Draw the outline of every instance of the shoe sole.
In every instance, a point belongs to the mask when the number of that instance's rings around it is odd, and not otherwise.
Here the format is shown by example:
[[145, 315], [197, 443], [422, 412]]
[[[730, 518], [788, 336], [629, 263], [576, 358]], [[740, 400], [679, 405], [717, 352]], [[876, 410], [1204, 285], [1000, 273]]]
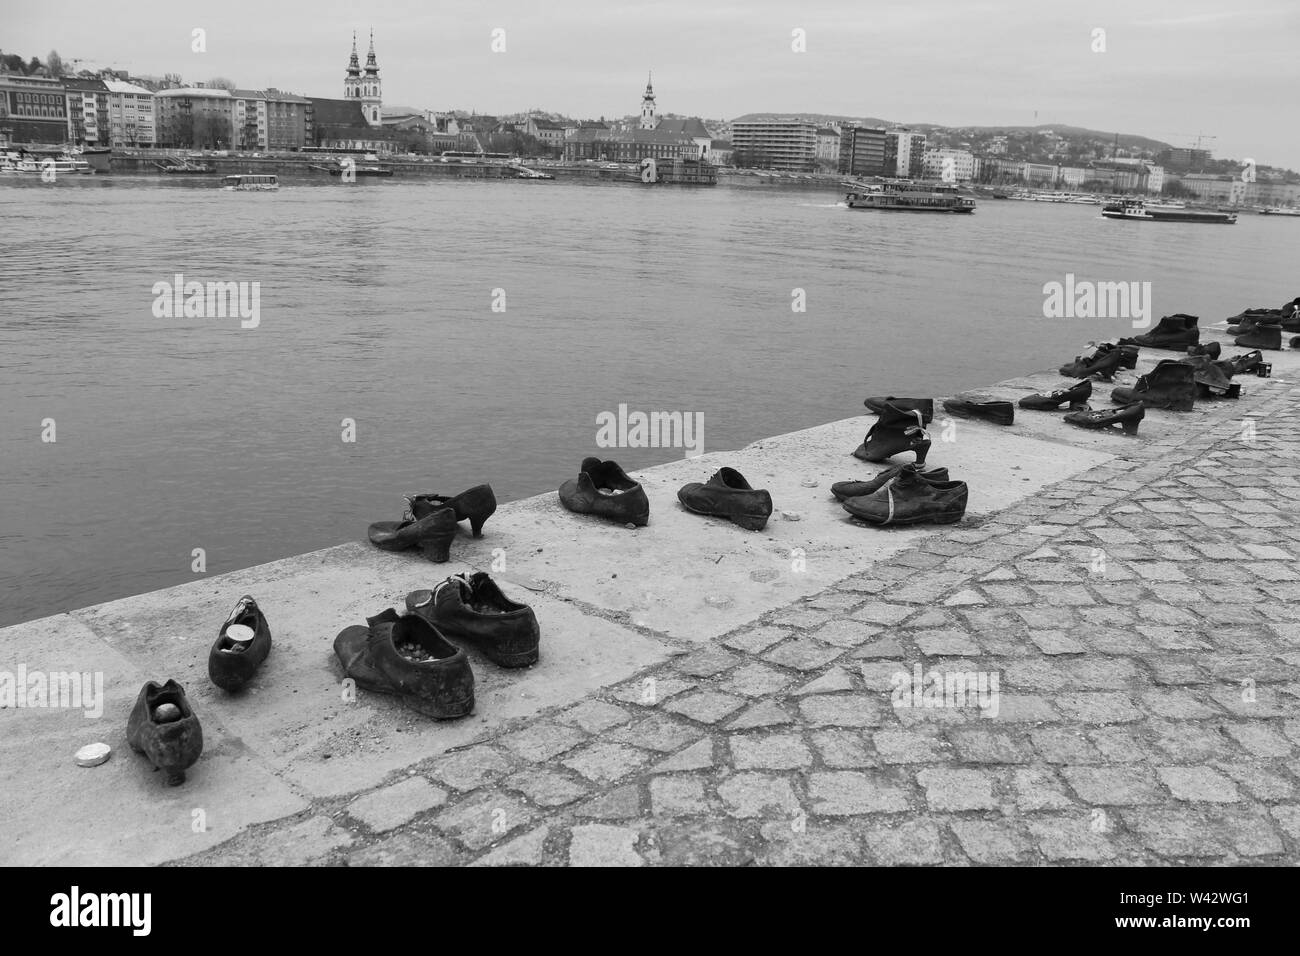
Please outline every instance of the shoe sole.
[[684, 509], [692, 513], [707, 517], [713, 517], [729, 521], [744, 529], [754, 531], [763, 530], [770, 516], [740, 516], [724, 515], [700, 511], [692, 508], [683, 502], [681, 502]]
[[353, 677], [357, 686], [370, 692], [383, 694], [397, 698], [403, 705], [423, 715], [442, 720], [458, 719], [471, 713], [474, 706], [474, 698], [472, 694], [467, 698], [457, 702], [449, 707], [441, 707], [424, 702], [411, 696], [399, 694], [387, 686], [374, 684], [364, 679]]
[[886, 526], [927, 523], [940, 524], [958, 523], [964, 516], [964, 512], [951, 515], [931, 516], [919, 516], [921, 517], [887, 520], [881, 520], [875, 517], [868, 517], [846, 509], [850, 515], [859, 520], [878, 526]]

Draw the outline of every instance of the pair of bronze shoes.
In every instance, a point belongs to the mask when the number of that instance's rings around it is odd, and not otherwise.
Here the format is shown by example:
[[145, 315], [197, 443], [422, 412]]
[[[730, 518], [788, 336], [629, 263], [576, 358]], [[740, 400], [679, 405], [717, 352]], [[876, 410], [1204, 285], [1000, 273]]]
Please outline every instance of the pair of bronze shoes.
[[451, 544], [458, 531], [458, 521], [469, 520], [474, 538], [481, 537], [483, 524], [495, 512], [497, 503], [490, 485], [482, 484], [454, 496], [427, 494], [407, 496], [408, 510], [402, 521], [385, 521], [372, 523], [368, 529], [368, 538], [373, 545], [385, 551], [401, 551], [418, 548], [435, 563], [447, 563]]
[[454, 719], [471, 713], [474, 706], [474, 678], [469, 659], [459, 643], [473, 644], [490, 662], [509, 669], [529, 666], [539, 659], [540, 630], [532, 608], [507, 598], [487, 573], [451, 576], [433, 588], [414, 591], [406, 597], [404, 615], [391, 608], [367, 620], [367, 625], [347, 627], [336, 638], [333, 646], [347, 676], [366, 690], [398, 696], [404, 705], [434, 719]]

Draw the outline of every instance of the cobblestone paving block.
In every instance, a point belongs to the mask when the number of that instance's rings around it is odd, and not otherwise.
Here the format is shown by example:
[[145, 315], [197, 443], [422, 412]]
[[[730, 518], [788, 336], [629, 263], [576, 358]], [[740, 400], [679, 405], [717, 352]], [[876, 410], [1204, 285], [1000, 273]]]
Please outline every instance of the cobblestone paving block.
[[433, 824], [440, 832], [457, 840], [472, 850], [481, 850], [504, 839], [517, 830], [533, 821], [535, 814], [526, 804], [516, 798], [500, 792], [490, 790], [477, 792], [456, 806], [445, 809], [433, 818]]
[[849, 826], [823, 826], [814, 824], [797, 816], [790, 820], [774, 820], [764, 824], [760, 831], [764, 844], [756, 856], [756, 863], [763, 866], [861, 866], [866, 858], [857, 834]]
[[814, 695], [803, 698], [799, 704], [799, 710], [802, 718], [809, 727], [835, 726], [840, 727], [878, 727], [885, 718], [886, 704], [877, 698], [855, 693], [829, 695]]
[[543, 807], [559, 807], [573, 802], [589, 792], [589, 787], [572, 779], [567, 775], [549, 768], [530, 768], [506, 778], [502, 781], [502, 787], [522, 793], [534, 803]]
[[1154, 774], [1146, 768], [1084, 767], [1065, 767], [1059, 772], [1084, 804], [1096, 806], [1126, 806], [1159, 804], [1165, 802], [1166, 798], [1156, 781]]
[[462, 751], [455, 752], [437, 760], [425, 774], [432, 779], [456, 790], [466, 791], [478, 788], [508, 772], [511, 767], [510, 763], [497, 749], [484, 745], [478, 745]]
[[886, 866], [913, 865], [931, 865], [945, 862], [940, 828], [932, 821], [923, 819], [899, 823], [893, 826], [881, 825], [869, 827], [864, 834], [864, 841], [879, 864]]
[[587, 824], [574, 827], [571, 832], [568, 858], [570, 866], [587, 867], [637, 867], [645, 865], [645, 860], [637, 853], [636, 846], [640, 835], [637, 829], [601, 824]]
[[788, 687], [794, 680], [789, 674], [757, 662], [751, 662], [736, 669], [719, 685], [719, 690], [731, 694], [750, 698], [759, 697], [769, 697]]
[[800, 735], [786, 733], [733, 734], [728, 738], [733, 765], [738, 769], [758, 769], [781, 770], [803, 769], [812, 766], [812, 754]]
[[[444, 838], [434, 833], [422, 830], [403, 830], [391, 833], [373, 844], [348, 852], [346, 858], [347, 865], [354, 867], [437, 867], [462, 865], [468, 856]], [[294, 865], [277, 859], [277, 865]]]
[[1209, 766], [1157, 767], [1159, 778], [1170, 790], [1175, 798], [1184, 801], [1226, 803], [1240, 801], [1240, 793], [1231, 779]]
[[932, 809], [938, 811], [989, 810], [997, 809], [999, 804], [993, 793], [995, 780], [992, 774], [983, 770], [932, 768], [918, 772], [916, 780], [925, 790], [926, 799]]
[[833, 769], [852, 769], [878, 766], [880, 762], [874, 753], [862, 731], [850, 730], [826, 729], [812, 732], [809, 736], [813, 746], [826, 766]]
[[755, 857], [750, 841], [738, 825], [724, 818], [720, 820], [664, 825], [656, 828], [654, 836], [660, 862], [670, 866], [743, 866], [753, 863]]
[[1065, 815], [1029, 820], [1027, 827], [1039, 850], [1048, 861], [1055, 863], [1079, 861], [1097, 863], [1110, 860], [1117, 856], [1117, 850], [1105, 831], [1095, 833], [1093, 826], [1094, 816]]
[[799, 801], [789, 781], [784, 777], [760, 773], [735, 773], [717, 785], [717, 791], [730, 815], [740, 818], [778, 815], [789, 818], [794, 825], [806, 824], [806, 815], [801, 813]]
[[606, 784], [619, 780], [647, 761], [649, 754], [645, 751], [621, 744], [605, 741], [587, 745], [567, 756], [561, 763], [595, 783]]
[[710, 808], [710, 802], [706, 794], [704, 780], [700, 775], [684, 775], [658, 776], [651, 779], [649, 787], [651, 809], [654, 814], [670, 816], [698, 815], [708, 812]]
[[587, 735], [578, 729], [549, 721], [544, 721], [507, 735], [501, 739], [501, 743], [508, 749], [524, 759], [534, 762], [547, 761], [573, 748], [587, 739]]
[[667, 714], [655, 714], [635, 722], [618, 728], [603, 735], [603, 739], [661, 753], [670, 753], [698, 739], [702, 732], [684, 721]]
[[759, 626], [742, 630], [725, 638], [722, 643], [731, 648], [747, 653], [756, 654], [789, 637], [792, 632], [787, 628], [781, 628], [769, 626]]
[[543, 864], [545, 843], [550, 833], [549, 827], [542, 826], [526, 834], [511, 840], [475, 861], [472, 866], [538, 866]]
[[1013, 770], [1012, 783], [1017, 805], [1021, 811], [1054, 810], [1076, 807], [1075, 801], [1066, 793], [1064, 786], [1051, 769], [1046, 767], [1030, 767]]
[[842, 649], [827, 645], [821, 642], [801, 637], [779, 644], [762, 655], [765, 661], [801, 671], [809, 671], [818, 670], [843, 653]]
[[1018, 825], [1009, 821], [995, 821], [972, 819], [954, 819], [949, 825], [968, 857], [977, 864], [1009, 864], [1022, 862], [1034, 854], [1034, 844]]
[[599, 700], [586, 700], [562, 712], [558, 717], [560, 721], [576, 725], [588, 733], [595, 734], [629, 721], [632, 715], [621, 707]]
[[663, 705], [665, 709], [705, 724], [715, 724], [744, 706], [746, 702], [743, 698], [717, 691], [707, 690], [701, 690], [676, 697]]
[[909, 810], [909, 793], [903, 786], [878, 772], [831, 771], [813, 773], [809, 776], [808, 793], [812, 814], [828, 816], [858, 815], [872, 813], [894, 813]]
[[358, 798], [348, 805], [347, 812], [376, 832], [385, 832], [408, 822], [421, 813], [444, 804], [448, 797], [447, 791], [432, 785], [422, 777], [415, 776], [370, 792]]

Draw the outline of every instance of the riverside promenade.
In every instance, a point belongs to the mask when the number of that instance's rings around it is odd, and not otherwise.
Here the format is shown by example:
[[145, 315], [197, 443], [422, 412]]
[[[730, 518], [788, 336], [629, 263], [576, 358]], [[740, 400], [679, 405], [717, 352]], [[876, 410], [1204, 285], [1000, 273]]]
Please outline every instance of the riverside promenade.
[[[98, 720], [70, 710], [0, 710], [0, 862], [19, 864], [627, 865], [744, 864], [1296, 865], [1300, 849], [1300, 352], [1272, 352], [1273, 378], [1244, 377], [1241, 400], [1199, 402], [1192, 413], [1149, 411], [1138, 438], [1071, 428], [1057, 414], [1020, 410], [1009, 429], [957, 419], [947, 433], [937, 406], [930, 461], [971, 484], [968, 514], [960, 525], [877, 530], [853, 523], [829, 496], [830, 482], [876, 473], [848, 455], [874, 417], [863, 416], [639, 472], [651, 501], [651, 525], [637, 532], [565, 513], [552, 493], [502, 506], [478, 541], [458, 537], [446, 566], [353, 544], [0, 630], [0, 668], [102, 670], [107, 701]], [[492, 569], [509, 594], [534, 605], [542, 630], [542, 661], [527, 671], [500, 671], [473, 654], [478, 705], [472, 718], [438, 724], [361, 690], [349, 701], [331, 645], [337, 631], [456, 571]], [[206, 749], [183, 786], [171, 788], [125, 745], [126, 716], [143, 681], [180, 679], [203, 725]], [[245, 591], [259, 598], [276, 644], [250, 691], [232, 698], [206, 680], [206, 654], [229, 607]], [[778, 513], [762, 533], [682, 512], [674, 493], [685, 480], [702, 480], [725, 463], [772, 492]], [[937, 707], [894, 707], [894, 674], [920, 671], [997, 676], [996, 714], [959, 700]], [[1054, 372], [1009, 381], [972, 395], [1012, 399], [1061, 384]], [[115, 747], [111, 761], [93, 769], [75, 767], [72, 752], [95, 739]], [[1174, 353], [1142, 350], [1138, 373]], [[1094, 385], [1093, 408], [1108, 406], [1109, 385]]]

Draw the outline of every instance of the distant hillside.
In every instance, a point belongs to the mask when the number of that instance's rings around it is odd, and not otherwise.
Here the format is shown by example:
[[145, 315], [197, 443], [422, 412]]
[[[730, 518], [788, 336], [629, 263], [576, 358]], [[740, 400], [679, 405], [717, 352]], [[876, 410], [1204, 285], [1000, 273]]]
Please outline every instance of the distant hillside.
[[[975, 136], [1037, 132], [1049, 129], [1064, 137], [1071, 139], [1099, 140], [1114, 142], [1115, 131], [1101, 131], [1059, 124], [1044, 123], [1033, 126], [947, 126], [931, 123], [901, 123], [874, 117], [853, 117], [833, 114], [760, 112], [747, 114], [736, 118], [731, 122], [797, 117], [822, 125], [852, 123], [865, 126], [903, 126], [921, 131], [939, 130], [953, 132], [960, 131]], [[1154, 151], [1171, 148], [1171, 144], [1139, 135], [1120, 133], [1119, 142], [1122, 147]]]
[[888, 126], [897, 125], [889, 121], [872, 117], [852, 117], [829, 114], [811, 113], [785, 113], [769, 112], [767, 113], [752, 113], [737, 117], [729, 122], [736, 122], [779, 119], [788, 119], [794, 117], [824, 126], [832, 124], [840, 125], [850, 123], [866, 126]]

